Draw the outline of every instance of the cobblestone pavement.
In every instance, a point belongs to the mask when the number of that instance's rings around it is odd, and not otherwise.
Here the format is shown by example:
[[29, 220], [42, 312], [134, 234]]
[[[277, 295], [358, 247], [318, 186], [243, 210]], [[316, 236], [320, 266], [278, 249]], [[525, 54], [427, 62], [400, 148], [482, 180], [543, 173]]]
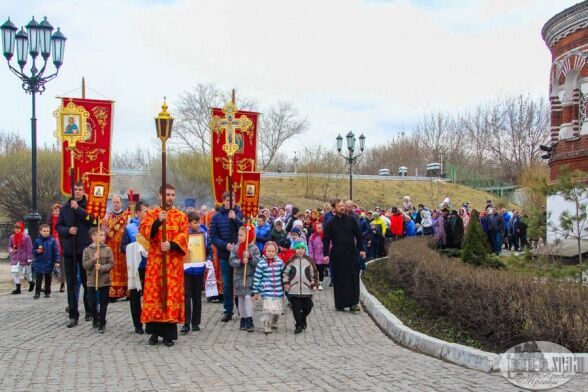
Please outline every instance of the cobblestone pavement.
[[[154, 347], [147, 345], [147, 336], [134, 334], [127, 300], [111, 304], [108, 309], [106, 333], [99, 335], [83, 320], [73, 329], [66, 329], [67, 315], [64, 311], [66, 300], [64, 293], [54, 293], [51, 298], [34, 300], [28, 291], [19, 296], [5, 295], [0, 297], [0, 391], [72, 390], [93, 391], [189, 391], [202, 390], [219, 391], [230, 390], [263, 391], [285, 390], [436, 391], [504, 391], [516, 389], [502, 377], [467, 369], [410, 351], [395, 344], [381, 332], [367, 314], [340, 313], [334, 310], [331, 290], [326, 290], [315, 296], [315, 306], [310, 316], [307, 331], [294, 336], [293, 319], [289, 312], [280, 318], [279, 329], [272, 334], [264, 336], [259, 323], [259, 303], [256, 307], [256, 329], [255, 333], [239, 332], [237, 319], [225, 324], [220, 322], [221, 304], [204, 303], [202, 330], [179, 338], [174, 347], [168, 348], [160, 344]], [[578, 391], [585, 388], [586, 379], [577, 377], [560, 390]]]

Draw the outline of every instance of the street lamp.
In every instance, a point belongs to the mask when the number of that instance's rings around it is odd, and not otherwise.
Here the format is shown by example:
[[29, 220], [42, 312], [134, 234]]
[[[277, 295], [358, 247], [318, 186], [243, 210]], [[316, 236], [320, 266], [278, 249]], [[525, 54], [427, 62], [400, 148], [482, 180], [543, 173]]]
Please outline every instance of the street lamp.
[[358, 158], [363, 154], [365, 146], [365, 140], [366, 138], [362, 133], [359, 138], [360, 152], [356, 155], [354, 155], [355, 151], [355, 147], [356, 139], [354, 134], [350, 131], [346, 136], [347, 149], [348, 151], [346, 156], [343, 152], [342, 154], [343, 144], [343, 137], [339, 134], [336, 139], [337, 150], [339, 154], [344, 158], [346, 162], [349, 166], [349, 199], [352, 200], [352, 167]]
[[[39, 23], [33, 18], [26, 26], [26, 32], [23, 27], [17, 32], [17, 27], [8, 19], [0, 28], [2, 39], [3, 54], [6, 59], [9, 68], [22, 82], [22, 88], [32, 96], [31, 137], [32, 181], [31, 187], [32, 197], [31, 211], [25, 218], [28, 224], [28, 233], [34, 239], [37, 234], [37, 230], [41, 217], [37, 210], [37, 180], [36, 175], [37, 143], [36, 94], [42, 94], [45, 90], [45, 83], [55, 78], [63, 62], [64, 50], [66, 38], [61, 32], [59, 28], [53, 33], [53, 29], [46, 17]], [[55, 72], [45, 77], [46, 70], [48, 72], [47, 64], [52, 51]], [[11, 64], [11, 60], [14, 54], [15, 46], [18, 69]], [[32, 60], [30, 70], [25, 70], [29, 54]], [[40, 53], [42, 66], [38, 69], [36, 62]]]

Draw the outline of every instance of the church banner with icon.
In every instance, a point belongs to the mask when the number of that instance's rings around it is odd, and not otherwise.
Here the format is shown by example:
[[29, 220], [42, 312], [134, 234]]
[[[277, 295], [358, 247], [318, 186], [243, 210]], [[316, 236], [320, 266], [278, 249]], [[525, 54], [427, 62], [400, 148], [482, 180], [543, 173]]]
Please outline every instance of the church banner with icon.
[[[214, 199], [216, 203], [222, 203], [222, 194], [229, 189], [229, 174], [232, 161], [233, 192], [234, 190], [237, 204], [242, 204], [244, 200], [243, 196], [243, 173], [256, 171], [257, 143], [257, 127], [259, 113], [239, 110], [230, 102], [223, 108], [213, 108], [211, 124], [212, 166], [212, 182]], [[234, 144], [234, 151], [226, 147]], [[232, 160], [228, 153], [234, 153]]]
[[260, 182], [261, 174], [258, 172], [245, 172], [241, 174], [241, 182], [240, 189], [242, 190], [241, 195], [241, 208], [243, 216], [256, 218], [258, 214], [258, 210], [260, 190]]
[[87, 211], [95, 220], [93, 224], [98, 224], [98, 220], [102, 220], [106, 213], [107, 200], [109, 191], [110, 178], [110, 174], [88, 173], [86, 175], [88, 189], [87, 196], [88, 194]]
[[88, 178], [88, 173], [110, 173], [111, 139], [114, 101], [104, 100], [73, 98], [61, 98], [62, 102], [60, 108], [54, 112], [57, 122], [57, 132], [61, 133], [62, 159], [61, 192], [65, 195], [71, 195], [71, 182], [70, 169], [72, 156], [67, 139], [72, 135], [80, 135], [73, 152], [75, 180], [84, 182], [86, 194], [91, 194], [90, 185]]

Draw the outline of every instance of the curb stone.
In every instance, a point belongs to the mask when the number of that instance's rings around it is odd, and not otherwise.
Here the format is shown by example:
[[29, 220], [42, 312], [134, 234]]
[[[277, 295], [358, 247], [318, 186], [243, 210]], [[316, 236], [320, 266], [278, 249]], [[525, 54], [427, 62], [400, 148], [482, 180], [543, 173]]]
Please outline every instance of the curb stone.
[[[376, 323], [392, 340], [401, 345], [417, 352], [421, 353], [455, 364], [471, 369], [482, 371], [488, 373], [499, 372], [500, 356], [495, 353], [486, 352], [481, 350], [458, 344], [444, 341], [413, 330], [406, 326], [371, 294], [367, 290], [362, 280], [360, 278], [360, 299], [365, 310], [372, 317]], [[373, 260], [367, 263], [384, 260], [384, 258]]]

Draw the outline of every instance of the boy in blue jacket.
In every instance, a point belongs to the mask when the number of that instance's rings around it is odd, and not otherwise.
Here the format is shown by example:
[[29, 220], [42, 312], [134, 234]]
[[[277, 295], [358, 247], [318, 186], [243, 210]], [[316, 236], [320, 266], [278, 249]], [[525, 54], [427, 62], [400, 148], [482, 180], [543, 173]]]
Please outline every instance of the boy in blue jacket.
[[51, 275], [53, 268], [59, 266], [60, 257], [57, 242], [50, 234], [50, 227], [46, 224], [41, 224], [39, 230], [40, 235], [36, 239], [33, 248], [34, 259], [33, 264], [36, 275], [35, 293], [33, 297], [34, 299], [38, 299], [40, 295], [42, 279], [44, 278], [45, 284], [44, 297], [49, 299], [51, 291]]

